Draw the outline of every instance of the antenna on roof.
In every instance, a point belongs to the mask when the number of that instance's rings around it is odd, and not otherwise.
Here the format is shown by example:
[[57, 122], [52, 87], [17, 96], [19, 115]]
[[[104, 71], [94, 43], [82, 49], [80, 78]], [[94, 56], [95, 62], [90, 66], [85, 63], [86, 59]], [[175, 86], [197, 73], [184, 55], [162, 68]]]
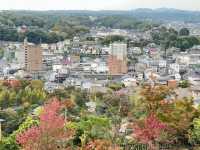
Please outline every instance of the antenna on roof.
[[24, 44], [25, 46], [28, 42], [28, 38], [26, 36], [24, 40]]
[[41, 36], [40, 38], [40, 44], [39, 42], [40, 46], [42, 42]]

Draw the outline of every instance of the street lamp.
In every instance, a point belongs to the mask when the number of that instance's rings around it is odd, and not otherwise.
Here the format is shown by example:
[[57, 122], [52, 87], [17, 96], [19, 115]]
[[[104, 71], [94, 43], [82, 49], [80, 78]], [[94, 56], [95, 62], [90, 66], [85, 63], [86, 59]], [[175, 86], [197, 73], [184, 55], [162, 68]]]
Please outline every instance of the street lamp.
[[1, 124], [1, 123], [5, 121], [6, 120], [0, 119], [0, 142], [2, 138], [2, 137]]

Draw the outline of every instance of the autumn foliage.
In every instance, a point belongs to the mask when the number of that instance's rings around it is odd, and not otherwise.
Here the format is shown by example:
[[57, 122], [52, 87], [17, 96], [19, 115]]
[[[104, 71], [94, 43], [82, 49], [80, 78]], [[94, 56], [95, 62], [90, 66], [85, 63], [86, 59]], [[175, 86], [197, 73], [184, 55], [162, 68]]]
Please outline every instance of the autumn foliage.
[[20, 87], [21, 84], [19, 80], [5, 80], [3, 83], [3, 85], [13, 88], [17, 88]]
[[100, 139], [95, 140], [91, 141], [88, 143], [87, 144], [83, 149], [84, 150], [120, 150], [120, 148], [118, 146], [114, 145], [113, 145], [111, 141]]
[[39, 117], [40, 122], [39, 126], [34, 126], [30, 128], [26, 131], [17, 135], [17, 142], [21, 145], [24, 150], [55, 150], [59, 148], [59, 144], [58, 143], [62, 141], [66, 141], [71, 138], [72, 134], [72, 132], [70, 131], [66, 131], [64, 128], [65, 125], [64, 118], [58, 114], [61, 108], [61, 104], [58, 100], [54, 99], [49, 103], [45, 105], [42, 112]]
[[168, 127], [165, 124], [158, 120], [158, 119], [155, 114], [150, 114], [147, 118], [142, 121], [142, 123], [139, 123], [135, 125], [134, 125], [133, 129], [134, 129], [133, 133], [134, 131], [133, 137], [137, 139], [139, 142], [147, 144], [154, 142], [159, 138], [162, 132], [163, 131]]
[[69, 109], [73, 109], [71, 108], [75, 107], [75, 104], [72, 100], [68, 99], [66, 100], [61, 104], [66, 108]]
[[147, 104], [147, 111], [151, 112], [155, 112], [156, 110], [160, 108], [161, 102], [162, 104], [163, 99], [165, 99], [167, 95], [170, 95], [170, 89], [166, 86], [153, 86], [155, 87], [148, 86], [144, 86], [140, 94], [144, 97], [144, 100]]

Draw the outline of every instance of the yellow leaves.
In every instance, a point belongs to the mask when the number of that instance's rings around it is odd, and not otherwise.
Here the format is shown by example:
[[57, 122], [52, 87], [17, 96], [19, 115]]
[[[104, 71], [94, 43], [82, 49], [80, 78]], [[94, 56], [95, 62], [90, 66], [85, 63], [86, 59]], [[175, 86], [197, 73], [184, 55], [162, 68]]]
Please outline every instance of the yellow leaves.
[[40, 106], [36, 108], [35, 108], [33, 112], [34, 115], [38, 116], [42, 113], [43, 109], [43, 108], [44, 107]]
[[23, 105], [24, 108], [28, 108], [30, 105], [30, 103], [28, 102], [24, 102]]
[[163, 105], [162, 102], [165, 98], [171, 94], [171, 90], [166, 86], [161, 85], [157, 85], [153, 86], [154, 87], [147, 85], [149, 86], [144, 86], [140, 93], [140, 94], [142, 97], [143, 103], [144, 101], [147, 105], [147, 110], [151, 112], [155, 112], [156, 111]]
[[42, 89], [43, 87], [44, 86], [42, 81], [40, 80], [32, 80], [30, 84], [31, 88], [36, 89]]
[[149, 86], [145, 86], [142, 90], [140, 94], [148, 101], [152, 101], [150, 102], [156, 101], [160, 101], [164, 99], [166, 95], [170, 94], [170, 91], [168, 87], [166, 86], [155, 86], [153, 87]]

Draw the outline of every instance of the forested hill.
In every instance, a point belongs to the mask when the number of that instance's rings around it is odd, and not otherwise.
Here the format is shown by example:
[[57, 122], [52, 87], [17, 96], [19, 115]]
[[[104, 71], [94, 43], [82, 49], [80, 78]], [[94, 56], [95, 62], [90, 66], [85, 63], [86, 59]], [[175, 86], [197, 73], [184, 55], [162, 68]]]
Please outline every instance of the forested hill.
[[[69, 13], [73, 14], [77, 14], [96, 15], [98, 16], [103, 15], [108, 15], [106, 16], [115, 15], [130, 16], [142, 20], [140, 19], [147, 20], [152, 20], [156, 22], [169, 21], [175, 21], [194, 22], [200, 22], [200, 11], [191, 11], [181, 10], [169, 8], [150, 9], [144, 8], [139, 8], [141, 9], [137, 9], [129, 11], [66, 11]], [[64, 11], [62, 12], [67, 12], [65, 11]]]
[[127, 16], [140, 19], [151, 19], [155, 21], [183, 21], [196, 22], [200, 22], [200, 11], [191, 11], [181, 10], [169, 8], [149, 9], [145, 8], [138, 8], [140, 9], [136, 9], [128, 11], [119, 11], [105, 10], [99, 11], [79, 10], [68, 10], [48, 11], [12, 11], [17, 15], [24, 15], [24, 14], [28, 15], [32, 15], [47, 16], [51, 15], [52, 16], [113, 16], [117, 15], [124, 16], [128, 17]]
[[[125, 15], [125, 12], [114, 12], [98, 11], [100, 12], [94, 11], [2, 11], [0, 14], [0, 40], [7, 41], [22, 41], [26, 35], [30, 41], [30, 42], [37, 43], [41, 41], [48, 43], [54, 43], [67, 38], [71, 38], [78, 34], [87, 33], [91, 27], [103, 26], [112, 28], [131, 29], [146, 30], [151, 28], [154, 24], [149, 21], [141, 21], [130, 15]], [[20, 33], [16, 30], [20, 27], [25, 25], [28, 29], [28, 31], [24, 33]]]
[[189, 11], [181, 10], [166, 8], [161, 8], [157, 9], [153, 9], [155, 10], [149, 9], [138, 9], [134, 10], [131, 12], [134, 17], [142, 19], [152, 19], [154, 21], [175, 21], [192, 22], [200, 22], [200, 11]]
[[[200, 22], [200, 12], [189, 11], [185, 11], [173, 9], [157, 9], [153, 10], [149, 9], [137, 9], [130, 11], [91, 11], [71, 10], [49, 11], [1, 11], [0, 14], [0, 40], [7, 41], [23, 41], [24, 37], [27, 36], [30, 42], [37, 43], [41, 41], [48, 43], [54, 43], [63, 40], [67, 38], [71, 38], [76, 35], [79, 35], [83, 33], [87, 33], [91, 27], [102, 26], [113, 28], [130, 29], [145, 30], [149, 29], [154, 26], [161, 21], [179, 21], [196, 22]], [[18, 31], [19, 27], [24, 25], [28, 27], [28, 31], [24, 33], [19, 33]]]

